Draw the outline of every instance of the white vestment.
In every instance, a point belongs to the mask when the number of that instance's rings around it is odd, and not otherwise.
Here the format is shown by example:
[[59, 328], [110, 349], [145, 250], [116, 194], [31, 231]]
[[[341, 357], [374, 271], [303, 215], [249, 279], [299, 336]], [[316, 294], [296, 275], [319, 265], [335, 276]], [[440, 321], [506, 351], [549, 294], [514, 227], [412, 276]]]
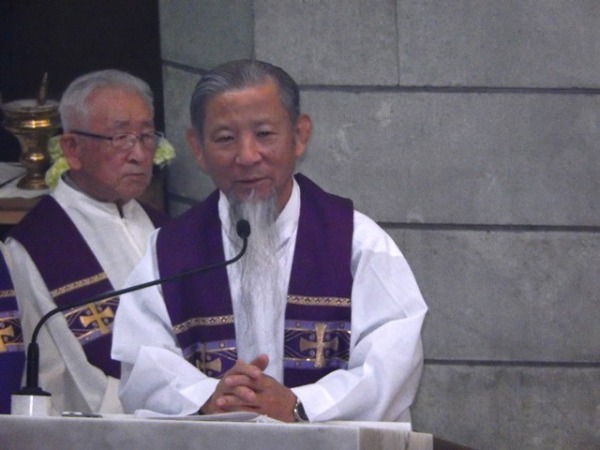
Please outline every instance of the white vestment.
[[[355, 210], [351, 269], [353, 274], [350, 358], [347, 370], [336, 370], [315, 383], [291, 389], [302, 402], [310, 421], [343, 420], [392, 421], [410, 421], [409, 407], [415, 396], [422, 370], [423, 357], [420, 333], [427, 308], [407, 262], [391, 238], [371, 219]], [[123, 295], [115, 321], [112, 358], [123, 362], [119, 393], [126, 413], [144, 409], [166, 414], [186, 415], [196, 413], [214, 391], [219, 380], [206, 376], [183, 358], [159, 286]], [[283, 286], [288, 285], [296, 238], [300, 208], [300, 189], [295, 182], [292, 196], [276, 222], [282, 233], [278, 257], [285, 261], [287, 278]], [[147, 253], [126, 284], [132, 285], [159, 278], [156, 256], [156, 233], [153, 233]], [[228, 199], [221, 193], [219, 204], [219, 215], [224, 226], [222, 232], [226, 258], [235, 255], [229, 236], [236, 236], [230, 225]], [[234, 264], [227, 267], [235, 312], [235, 298], [239, 296], [240, 288]], [[239, 347], [248, 346], [243, 336], [236, 336]], [[272, 357], [269, 364], [281, 367], [283, 362]], [[271, 327], [283, 330], [283, 320]]]
[[[122, 217], [115, 203], [100, 202], [91, 198], [60, 180], [52, 195], [73, 222], [88, 244], [115, 289], [121, 288], [129, 274], [140, 260], [146, 249], [148, 238], [154, 227], [148, 216], [138, 202], [132, 200], [122, 207]], [[57, 415], [65, 411], [74, 411], [108, 413], [122, 413], [122, 408], [117, 394], [118, 380], [107, 376], [98, 368], [88, 363], [84, 350], [69, 328], [63, 315], [59, 313], [52, 317], [42, 328], [38, 337], [40, 352], [40, 387], [52, 394], [52, 412]], [[6, 244], [13, 261], [13, 280], [20, 312], [25, 342], [29, 343], [34, 328], [41, 317], [56, 306], [36, 266], [23, 246], [16, 239], [8, 238]], [[48, 246], [53, 244], [52, 236], [47, 236]], [[66, 259], [78, 255], [65, 255]]]

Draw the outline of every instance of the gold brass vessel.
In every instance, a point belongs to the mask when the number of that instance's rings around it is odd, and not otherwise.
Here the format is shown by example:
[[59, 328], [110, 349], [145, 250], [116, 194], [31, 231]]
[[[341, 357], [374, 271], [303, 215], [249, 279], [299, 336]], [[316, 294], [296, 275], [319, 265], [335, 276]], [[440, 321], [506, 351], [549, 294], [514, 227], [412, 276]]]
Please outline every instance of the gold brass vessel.
[[47, 76], [45, 76], [37, 99], [27, 99], [14, 101], [0, 105], [4, 115], [3, 125], [11, 133], [16, 136], [20, 144], [21, 150], [20, 162], [26, 168], [26, 174], [19, 180], [17, 187], [28, 190], [40, 190], [49, 188], [44, 181], [45, 173], [50, 165], [50, 157], [48, 153], [48, 142], [50, 138], [60, 127], [60, 118], [58, 112], [58, 102], [46, 99]]

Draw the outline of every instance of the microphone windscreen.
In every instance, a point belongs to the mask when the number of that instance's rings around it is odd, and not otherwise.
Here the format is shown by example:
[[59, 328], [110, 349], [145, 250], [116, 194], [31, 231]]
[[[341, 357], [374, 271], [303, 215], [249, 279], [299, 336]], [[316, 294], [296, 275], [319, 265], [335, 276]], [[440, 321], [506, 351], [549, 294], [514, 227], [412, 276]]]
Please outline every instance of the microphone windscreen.
[[251, 231], [249, 222], [244, 219], [242, 219], [237, 222], [236, 227], [236, 231], [239, 237], [243, 239], [245, 239], [249, 237]]

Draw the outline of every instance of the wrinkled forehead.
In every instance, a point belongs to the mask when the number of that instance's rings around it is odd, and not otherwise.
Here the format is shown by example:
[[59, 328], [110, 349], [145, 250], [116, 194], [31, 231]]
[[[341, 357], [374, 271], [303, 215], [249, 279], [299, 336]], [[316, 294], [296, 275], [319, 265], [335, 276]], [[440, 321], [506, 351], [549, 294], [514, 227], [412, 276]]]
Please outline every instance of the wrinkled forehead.
[[96, 88], [85, 100], [85, 111], [82, 119], [89, 125], [98, 124], [119, 130], [133, 126], [138, 127], [154, 127], [153, 110], [151, 104], [137, 91], [129, 89], [106, 87]]

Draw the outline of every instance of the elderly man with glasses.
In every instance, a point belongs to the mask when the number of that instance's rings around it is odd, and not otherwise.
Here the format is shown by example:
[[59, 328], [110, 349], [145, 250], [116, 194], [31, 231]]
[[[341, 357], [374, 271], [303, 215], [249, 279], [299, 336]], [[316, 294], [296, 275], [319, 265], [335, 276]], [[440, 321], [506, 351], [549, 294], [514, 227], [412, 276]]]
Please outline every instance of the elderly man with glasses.
[[[11, 231], [6, 243], [14, 263], [13, 277], [26, 343], [41, 316], [58, 305], [64, 305], [121, 287], [146, 250], [147, 240], [152, 231], [167, 220], [163, 214], [139, 203], [136, 199], [144, 193], [151, 180], [154, 154], [161, 135], [155, 131], [152, 91], [145, 82], [127, 73], [114, 70], [105, 70], [84, 75], [72, 82], [63, 95], [59, 109], [63, 130], [60, 143], [69, 168], [50, 195], [44, 197], [28, 215]], [[93, 304], [70, 309], [48, 321], [39, 336], [41, 358], [40, 369], [40, 386], [51, 393], [53, 413], [76, 411], [87, 413], [121, 413], [122, 408], [117, 395], [119, 365], [110, 358], [113, 319], [118, 305], [119, 298], [111, 298]]]

